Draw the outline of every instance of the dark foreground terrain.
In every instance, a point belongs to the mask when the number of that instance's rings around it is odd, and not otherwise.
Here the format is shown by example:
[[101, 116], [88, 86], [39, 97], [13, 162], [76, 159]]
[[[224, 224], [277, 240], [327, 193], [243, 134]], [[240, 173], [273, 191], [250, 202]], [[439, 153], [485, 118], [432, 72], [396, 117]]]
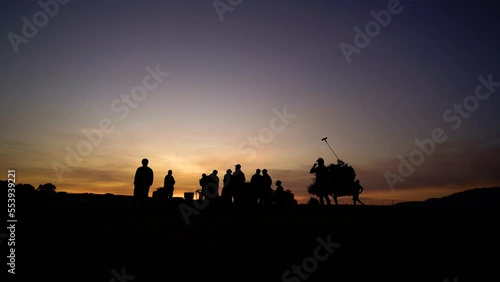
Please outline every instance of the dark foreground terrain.
[[138, 281], [383, 281], [453, 281], [457, 277], [456, 281], [498, 281], [498, 256], [500, 233], [499, 209], [494, 207], [452, 208], [419, 205], [399, 206], [339, 206], [325, 207], [299, 206], [288, 208], [220, 209], [213, 203], [191, 217], [187, 225], [176, 204], [168, 207], [154, 201], [143, 209], [132, 207], [130, 198], [122, 196], [72, 195], [68, 194], [22, 201], [18, 199], [16, 239], [16, 278], [20, 281]]

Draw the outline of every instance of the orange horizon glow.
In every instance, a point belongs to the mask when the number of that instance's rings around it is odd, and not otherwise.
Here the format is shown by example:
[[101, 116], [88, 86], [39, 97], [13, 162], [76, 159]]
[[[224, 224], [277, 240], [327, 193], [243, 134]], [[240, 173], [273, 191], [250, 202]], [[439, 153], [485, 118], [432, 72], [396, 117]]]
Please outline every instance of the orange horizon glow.
[[[424, 200], [478, 187], [500, 186], [500, 132], [498, 120], [500, 77], [497, 60], [499, 47], [495, 40], [497, 16], [489, 4], [453, 5], [430, 2], [412, 6], [411, 13], [427, 15], [424, 25], [420, 16], [403, 16], [366, 42], [366, 46], [347, 56], [342, 43], [355, 44], [360, 39], [353, 29], [370, 16], [371, 9], [380, 10], [370, 1], [347, 1], [342, 6], [330, 1], [318, 1], [290, 3], [285, 9], [272, 1], [265, 6], [254, 3], [233, 13], [223, 23], [209, 5], [200, 1], [130, 1], [113, 10], [104, 0], [94, 3], [80, 1], [79, 7], [66, 9], [59, 25], [51, 21], [36, 37], [17, 41], [19, 54], [6, 39], [1, 53], [2, 97], [5, 105], [0, 113], [0, 173], [15, 169], [18, 183], [28, 183], [34, 186], [50, 182], [60, 191], [72, 192], [132, 195], [134, 173], [145, 157], [156, 175], [149, 195], [162, 185], [168, 170], [172, 170], [176, 181], [174, 196], [200, 189], [198, 181], [202, 174], [217, 169], [221, 180], [227, 169], [239, 162], [248, 181], [257, 169], [267, 168], [274, 182], [281, 179], [284, 188], [292, 191], [300, 203], [310, 198], [306, 190], [313, 176], [308, 171], [320, 156], [327, 164], [336, 163], [338, 157], [353, 167], [364, 189], [361, 200], [384, 203]], [[7, 32], [24, 33], [21, 18], [37, 5], [12, 3], [4, 4], [3, 28]], [[387, 180], [388, 173], [398, 176], [395, 184]], [[414, 164], [402, 173], [402, 162]], [[85, 14], [98, 16], [91, 23]], [[478, 9], [473, 15], [465, 13], [470, 8]], [[469, 44], [457, 44], [465, 39]]]

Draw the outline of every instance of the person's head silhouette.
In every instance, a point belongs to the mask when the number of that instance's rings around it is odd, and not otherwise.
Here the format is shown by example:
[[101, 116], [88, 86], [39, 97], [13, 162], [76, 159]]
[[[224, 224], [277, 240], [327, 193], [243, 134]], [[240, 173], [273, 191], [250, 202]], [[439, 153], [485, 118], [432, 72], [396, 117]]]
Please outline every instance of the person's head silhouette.
[[147, 166], [149, 162], [148, 159], [144, 158], [142, 161], [142, 165], [145, 166]]
[[216, 175], [218, 174], [218, 171], [217, 170], [213, 170], [213, 174]]
[[172, 170], [168, 170], [168, 175], [172, 175]]
[[232, 172], [232, 170], [231, 169], [227, 169], [226, 172], [227, 174], [231, 174]]
[[261, 172], [261, 170], [260, 169], [256, 169], [256, 174], [260, 174]]
[[320, 165], [324, 165], [324, 159], [322, 158], [318, 158], [317, 161], [318, 164]]

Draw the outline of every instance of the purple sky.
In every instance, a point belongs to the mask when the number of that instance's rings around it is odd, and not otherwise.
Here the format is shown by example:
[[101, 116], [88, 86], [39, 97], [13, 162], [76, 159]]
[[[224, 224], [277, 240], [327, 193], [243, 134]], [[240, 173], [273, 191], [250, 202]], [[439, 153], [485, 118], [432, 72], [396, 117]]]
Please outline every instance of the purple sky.
[[[37, 1], [5, 1], [1, 3], [0, 78], [2, 103], [0, 137], [1, 169], [16, 169], [18, 182], [36, 185], [52, 181], [60, 191], [131, 194], [133, 175], [142, 158], [148, 158], [156, 176], [153, 188], [161, 186], [164, 175], [172, 169], [177, 180], [176, 193], [197, 189], [199, 175], [218, 169], [222, 178], [224, 170], [240, 163], [249, 180], [256, 168], [267, 168], [274, 180], [280, 180], [302, 200], [309, 198], [305, 187], [311, 182], [310, 167], [319, 156], [329, 163], [336, 162], [336, 158], [321, 138], [325, 137], [341, 159], [354, 166], [368, 198], [379, 201], [422, 199], [475, 187], [498, 185], [500, 162], [499, 84], [500, 78], [499, 3], [495, 1], [243, 1], [233, 8], [230, 4], [238, 1], [96, 1], [43, 1], [52, 15], [48, 15]], [[406, 176], [398, 172], [399, 158], [421, 155], [415, 141], [431, 138], [436, 127], [447, 137]], [[363, 47], [354, 27], [365, 30], [366, 25], [379, 28]], [[391, 14], [384, 27], [373, 23], [372, 9], [382, 17]], [[347, 58], [340, 47], [350, 45], [355, 52]], [[399, 178], [392, 187], [387, 180], [388, 173]], [[30, 24], [38, 22], [37, 33], [24, 26]], [[135, 92], [147, 86], [151, 89], [141, 96]], [[478, 80], [479, 76], [493, 81], [488, 86]], [[80, 155], [68, 158], [68, 147]], [[92, 143], [84, 132], [95, 132]], [[150, 75], [157, 67], [164, 74]], [[108, 133], [99, 128], [103, 121]]]

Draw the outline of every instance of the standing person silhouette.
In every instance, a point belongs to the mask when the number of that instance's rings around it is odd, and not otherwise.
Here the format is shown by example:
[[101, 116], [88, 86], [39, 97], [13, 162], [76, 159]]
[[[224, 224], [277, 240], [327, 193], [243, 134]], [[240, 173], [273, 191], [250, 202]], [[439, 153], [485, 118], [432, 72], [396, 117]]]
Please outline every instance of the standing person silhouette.
[[264, 196], [264, 180], [260, 169], [256, 169], [256, 173], [251, 177], [250, 183], [252, 184], [252, 188], [251, 195], [255, 203], [259, 203], [263, 204]]
[[267, 169], [263, 169], [262, 171], [263, 175], [262, 174], [263, 182], [263, 190], [262, 201], [259, 202], [259, 204], [271, 204], [272, 200], [272, 195], [273, 191], [272, 186], [272, 179], [270, 175], [269, 176], [268, 171]]
[[215, 184], [215, 187], [216, 191], [214, 191], [215, 197], [218, 197], [219, 195], [219, 185], [220, 181], [218, 175], [218, 170], [213, 170], [211, 174], [208, 175], [209, 179], [209, 181]]
[[168, 170], [168, 174], [165, 176], [164, 181], [164, 204], [165, 204], [170, 201], [173, 197], [174, 188], [175, 182], [175, 180], [172, 174], [173, 173], [172, 170]]
[[223, 204], [230, 207], [232, 202], [232, 193], [230, 183], [231, 183], [232, 171], [231, 169], [227, 169], [226, 172], [226, 173], [223, 178], [223, 186], [221, 194], [222, 200]]
[[143, 205], [146, 203], [149, 193], [150, 186], [153, 184], [154, 176], [153, 170], [148, 166], [149, 161], [145, 157], [142, 161], [142, 167], [137, 168], [134, 179], [134, 197], [136, 204]]
[[198, 199], [199, 201], [203, 201], [205, 195], [203, 190], [206, 185], [208, 184], [209, 180], [209, 179], [206, 173], [203, 173], [201, 178], [199, 180], [200, 189], [195, 191], [198, 195]]
[[322, 158], [318, 158], [317, 162], [314, 164], [310, 171], [310, 173], [315, 173], [316, 178], [315, 183], [317, 191], [317, 196], [318, 196], [320, 200], [320, 205], [324, 205], [325, 200], [328, 206], [332, 205], [328, 196], [328, 168], [324, 165], [324, 161]]
[[362, 205], [366, 205], [364, 203], [359, 200], [359, 195], [364, 189], [360, 184], [359, 180], [357, 180], [354, 182], [353, 189], [353, 203], [355, 206], [357, 201], [358, 202]]
[[241, 169], [241, 165], [240, 164], [236, 164], [235, 166], [235, 170], [231, 178], [231, 185], [233, 194], [234, 202], [239, 204], [241, 202], [243, 194], [244, 184], [246, 180], [246, 179], [245, 175]]

